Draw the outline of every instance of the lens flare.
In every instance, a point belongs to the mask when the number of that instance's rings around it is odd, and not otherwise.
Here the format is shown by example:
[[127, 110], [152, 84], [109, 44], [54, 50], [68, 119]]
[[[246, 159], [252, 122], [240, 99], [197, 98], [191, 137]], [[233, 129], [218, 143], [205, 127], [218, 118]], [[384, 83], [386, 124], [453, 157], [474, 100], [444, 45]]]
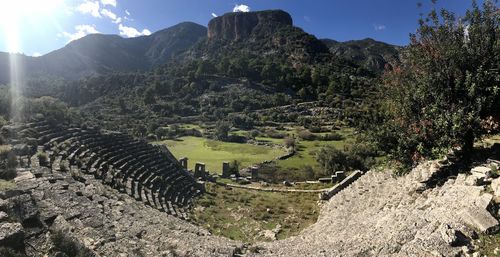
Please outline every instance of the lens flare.
[[53, 16], [65, 6], [63, 0], [0, 0], [0, 20], [1, 38], [5, 39], [6, 48], [9, 53], [10, 76], [11, 108], [11, 119], [15, 121], [22, 118], [22, 107], [20, 97], [22, 96], [24, 80], [23, 73], [23, 55], [19, 54], [22, 50], [22, 44], [20, 32], [24, 25], [29, 24], [45, 24], [54, 22]]

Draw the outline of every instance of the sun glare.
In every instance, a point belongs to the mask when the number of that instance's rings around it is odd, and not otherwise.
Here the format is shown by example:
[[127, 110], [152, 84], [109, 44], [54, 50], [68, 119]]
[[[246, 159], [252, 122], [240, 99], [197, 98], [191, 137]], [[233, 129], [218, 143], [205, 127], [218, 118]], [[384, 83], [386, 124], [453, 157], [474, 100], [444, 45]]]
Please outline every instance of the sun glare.
[[49, 22], [52, 18], [64, 5], [64, 1], [62, 0], [0, 0], [0, 24], [2, 32], [2, 36], [7, 44], [7, 50], [10, 52], [19, 52], [21, 48], [19, 40], [19, 31], [23, 24], [41, 24]]

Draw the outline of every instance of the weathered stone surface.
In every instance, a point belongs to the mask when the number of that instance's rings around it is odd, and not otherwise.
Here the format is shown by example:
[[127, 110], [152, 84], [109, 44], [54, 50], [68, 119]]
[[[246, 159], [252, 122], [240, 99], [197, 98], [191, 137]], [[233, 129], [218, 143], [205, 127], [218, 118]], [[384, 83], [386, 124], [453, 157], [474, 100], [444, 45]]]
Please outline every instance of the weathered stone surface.
[[500, 197], [500, 178], [495, 178], [497, 179], [493, 179], [491, 183], [491, 187], [493, 191], [495, 196]]
[[17, 144], [13, 146], [12, 149], [16, 155], [29, 155], [30, 153], [30, 147], [28, 145], [24, 144]]
[[9, 199], [12, 208], [6, 211], [11, 215], [17, 218], [19, 221], [24, 222], [31, 220], [36, 219], [39, 213], [33, 198], [28, 194], [24, 194], [22, 195], [16, 196]]
[[390, 172], [369, 172], [331, 198], [323, 207], [317, 223], [301, 232], [298, 236], [274, 242], [258, 244], [260, 252], [249, 256], [457, 256], [462, 252], [461, 245], [467, 245], [473, 232], [468, 222], [461, 220], [457, 214], [464, 210], [480, 210], [477, 215], [470, 214], [472, 221], [479, 226], [478, 230], [484, 231], [493, 228], [498, 222], [483, 208], [492, 195], [483, 194], [484, 186], [465, 186], [464, 175], [456, 180], [451, 179], [442, 185], [434, 188], [426, 188], [422, 191], [422, 182], [438, 172], [432, 162], [423, 164], [404, 177], [393, 177]]
[[473, 208], [468, 208], [461, 211], [459, 215], [463, 221], [477, 229], [481, 232], [487, 232], [493, 230], [498, 226], [498, 222], [495, 218], [491, 216], [489, 212], [483, 209]]
[[468, 176], [467, 176], [465, 180], [464, 184], [468, 186], [475, 186], [480, 184], [482, 179], [480, 177], [472, 175]]
[[23, 245], [24, 235], [23, 226], [19, 223], [4, 223], [0, 224], [0, 246], [7, 247], [15, 248], [20, 247]]
[[208, 39], [211, 40], [242, 40], [249, 37], [253, 33], [260, 28], [270, 30], [269, 33], [281, 26], [292, 26], [292, 18], [288, 13], [278, 10], [273, 11], [250, 12], [246, 13], [240, 12], [226, 14], [215, 18], [210, 21], [208, 25]]
[[8, 217], [8, 214], [2, 211], [0, 211], [0, 222], [6, 221]]

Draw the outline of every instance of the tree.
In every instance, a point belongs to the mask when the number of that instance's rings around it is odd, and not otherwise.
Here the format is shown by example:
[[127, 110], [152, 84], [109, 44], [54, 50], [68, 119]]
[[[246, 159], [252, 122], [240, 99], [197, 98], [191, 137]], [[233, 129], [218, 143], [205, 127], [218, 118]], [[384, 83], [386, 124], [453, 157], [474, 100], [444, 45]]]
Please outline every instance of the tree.
[[474, 3], [463, 19], [457, 19], [453, 13], [442, 9], [439, 15], [435, 9], [424, 19], [420, 19], [420, 26], [416, 33], [410, 37], [411, 43], [404, 52], [402, 62], [384, 75], [382, 91], [385, 97], [381, 105], [383, 125], [376, 132], [381, 149], [389, 149], [390, 155], [405, 165], [410, 165], [426, 158], [434, 158], [446, 153], [451, 146], [460, 146], [463, 151], [463, 158], [468, 159], [472, 151], [474, 140], [485, 133], [480, 121], [490, 118], [498, 120], [498, 114], [500, 86], [500, 10], [492, 1], [486, 1], [481, 9]]
[[222, 141], [227, 140], [229, 131], [230, 131], [230, 125], [228, 122], [224, 121], [219, 121], [216, 123], [215, 130], [215, 136], [217, 139]]
[[145, 90], [144, 95], [144, 103], [147, 104], [155, 104], [156, 102], [155, 97], [155, 93], [153, 89], [151, 88], [149, 88]]

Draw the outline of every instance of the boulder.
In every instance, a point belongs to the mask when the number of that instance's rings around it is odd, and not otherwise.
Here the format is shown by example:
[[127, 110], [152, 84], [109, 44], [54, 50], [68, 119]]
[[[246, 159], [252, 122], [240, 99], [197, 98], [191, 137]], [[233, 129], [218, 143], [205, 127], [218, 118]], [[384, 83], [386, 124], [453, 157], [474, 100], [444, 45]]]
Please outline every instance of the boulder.
[[471, 170], [472, 175], [482, 179], [486, 179], [490, 177], [491, 177], [492, 171], [492, 169], [488, 167], [480, 166], [476, 167], [475, 167], [472, 169]]
[[487, 210], [476, 208], [467, 208], [459, 213], [459, 217], [466, 223], [479, 231], [483, 233], [488, 233], [494, 231], [498, 226], [498, 221], [492, 216], [490, 214]]
[[31, 195], [27, 194], [21, 194], [23, 195], [16, 196], [9, 199], [10, 204], [12, 209], [6, 211], [10, 215], [16, 218], [23, 223], [34, 223], [32, 222], [38, 223], [38, 218], [39, 212], [34, 200]]
[[0, 247], [4, 247], [15, 248], [15, 249], [20, 248], [23, 246], [24, 236], [24, 231], [22, 225], [19, 223], [4, 223], [0, 224]]
[[465, 180], [464, 184], [468, 186], [474, 186], [478, 185], [478, 178], [475, 176], [474, 176], [470, 175], [472, 176], [467, 176]]
[[492, 180], [491, 185], [491, 187], [494, 193], [494, 196], [499, 197], [500, 197], [500, 178], [495, 178], [497, 179]]
[[0, 222], [6, 221], [8, 218], [8, 217], [7, 213], [6, 213], [2, 211], [0, 211]]

